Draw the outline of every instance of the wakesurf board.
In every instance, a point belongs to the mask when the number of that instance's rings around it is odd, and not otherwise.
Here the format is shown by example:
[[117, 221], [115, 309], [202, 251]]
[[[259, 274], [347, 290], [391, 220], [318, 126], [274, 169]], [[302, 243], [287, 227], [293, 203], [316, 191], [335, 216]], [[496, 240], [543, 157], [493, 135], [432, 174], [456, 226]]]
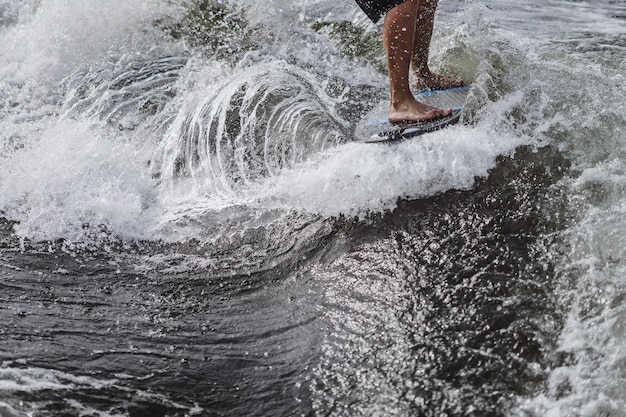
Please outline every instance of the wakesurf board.
[[388, 102], [383, 102], [364, 117], [362, 122], [358, 124], [355, 133], [356, 138], [361, 142], [368, 143], [393, 142], [418, 136], [441, 129], [459, 122], [463, 106], [466, 100], [469, 90], [469, 85], [442, 90], [431, 90], [415, 94], [416, 99], [422, 103], [432, 106], [452, 110], [450, 115], [422, 122], [395, 124], [389, 123], [387, 118]]

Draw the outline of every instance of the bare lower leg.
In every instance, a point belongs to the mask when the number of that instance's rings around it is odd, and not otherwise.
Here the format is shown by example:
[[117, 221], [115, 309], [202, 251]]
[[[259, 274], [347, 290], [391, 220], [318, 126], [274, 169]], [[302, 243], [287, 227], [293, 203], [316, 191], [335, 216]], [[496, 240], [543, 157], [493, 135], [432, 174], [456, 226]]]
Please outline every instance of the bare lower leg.
[[389, 121], [393, 123], [404, 121], [422, 121], [449, 114], [451, 110], [444, 110], [425, 105], [417, 101], [411, 92], [409, 84], [409, 69], [412, 61], [416, 26], [417, 14], [420, 3], [425, 0], [407, 0], [389, 11], [386, 15], [383, 30], [383, 41], [386, 50], [390, 82], [390, 94]]
[[413, 49], [414, 52], [411, 61], [411, 65], [413, 73], [416, 77], [414, 88], [419, 90], [428, 89], [444, 89], [463, 85], [463, 80], [442, 76], [431, 71], [428, 64], [429, 53], [429, 49], [432, 37], [435, 16], [438, 0], [421, 0], [418, 9]]

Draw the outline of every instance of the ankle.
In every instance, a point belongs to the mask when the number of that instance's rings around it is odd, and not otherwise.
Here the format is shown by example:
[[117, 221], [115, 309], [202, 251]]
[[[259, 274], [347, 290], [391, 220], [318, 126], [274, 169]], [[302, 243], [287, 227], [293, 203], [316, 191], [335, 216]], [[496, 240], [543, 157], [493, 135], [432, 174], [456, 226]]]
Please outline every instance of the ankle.
[[415, 73], [418, 77], [424, 78], [428, 78], [432, 76], [432, 72], [428, 66], [424, 67], [421, 67], [416, 70]]

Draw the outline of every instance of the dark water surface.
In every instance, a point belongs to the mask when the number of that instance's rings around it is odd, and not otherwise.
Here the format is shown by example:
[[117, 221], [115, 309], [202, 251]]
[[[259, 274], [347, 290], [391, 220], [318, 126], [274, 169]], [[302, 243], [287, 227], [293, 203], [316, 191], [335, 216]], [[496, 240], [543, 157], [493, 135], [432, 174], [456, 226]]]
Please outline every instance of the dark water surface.
[[[37, 403], [42, 415], [80, 412], [81, 408], [133, 415], [286, 415], [328, 412], [339, 415], [390, 413], [409, 415], [498, 415], [505, 411], [516, 396], [535, 393], [552, 358], [546, 350], [554, 344], [554, 333], [562, 324], [562, 314], [553, 293], [554, 265], [545, 250], [556, 244], [550, 236], [565, 225], [564, 198], [546, 192], [568, 166], [552, 149], [544, 148], [538, 153], [521, 148], [515, 159], [503, 158], [495, 171], [471, 191], [453, 191], [428, 199], [402, 202], [395, 211], [365, 224], [341, 221], [333, 225], [334, 239], [297, 265], [275, 268], [248, 276], [214, 277], [201, 271], [177, 274], [141, 273], [114, 255], [70, 256], [43, 247], [3, 251], [3, 338], [2, 342], [3, 376], [18, 386], [13, 395], [22, 402]], [[524, 195], [522, 208], [514, 200]], [[9, 241], [10, 230], [7, 226], [3, 236]]]
[[433, 67], [473, 82], [461, 125], [391, 146], [353, 144], [352, 133], [361, 116], [386, 96], [386, 82], [379, 30], [350, 2], [296, 0], [263, 3], [218, 1], [121, 2], [0, 0], [0, 95], [5, 96], [0, 115], [0, 416], [625, 416], [626, 260], [626, 174], [625, 2], [551, 1], [539, 6], [506, 1], [441, 2], [431, 57]]

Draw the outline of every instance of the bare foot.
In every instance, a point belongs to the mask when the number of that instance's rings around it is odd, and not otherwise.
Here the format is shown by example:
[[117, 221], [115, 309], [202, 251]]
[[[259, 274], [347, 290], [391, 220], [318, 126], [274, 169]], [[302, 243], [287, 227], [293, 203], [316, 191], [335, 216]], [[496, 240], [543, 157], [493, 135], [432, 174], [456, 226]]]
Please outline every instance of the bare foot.
[[459, 87], [464, 85], [464, 80], [445, 76], [426, 70], [427, 71], [413, 72], [414, 78], [411, 83], [411, 87], [413, 91], [441, 90], [450, 88]]
[[449, 115], [452, 111], [450, 109], [446, 110], [426, 105], [417, 101], [412, 97], [404, 101], [396, 103], [391, 103], [388, 114], [389, 122], [393, 124], [398, 123], [407, 123], [419, 121], [425, 121], [440, 117]]

